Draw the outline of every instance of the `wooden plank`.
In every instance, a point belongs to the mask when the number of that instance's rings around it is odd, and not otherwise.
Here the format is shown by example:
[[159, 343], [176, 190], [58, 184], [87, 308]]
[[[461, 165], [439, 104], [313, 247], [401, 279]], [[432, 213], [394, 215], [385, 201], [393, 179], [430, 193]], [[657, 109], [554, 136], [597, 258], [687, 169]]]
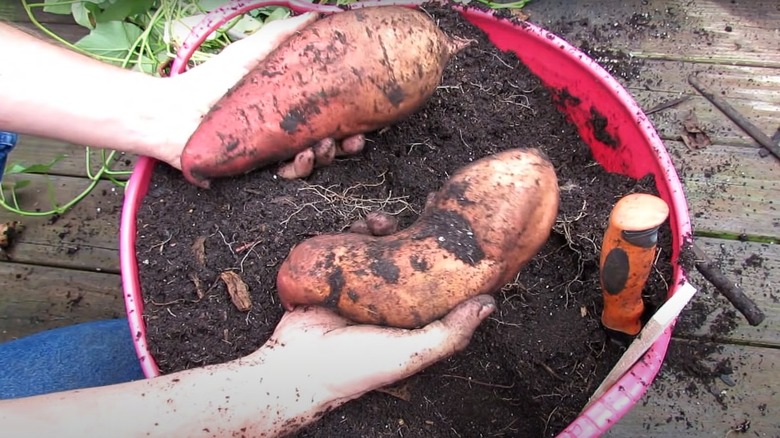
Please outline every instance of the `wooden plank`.
[[[89, 33], [88, 29], [77, 24], [71, 14], [54, 14], [43, 12], [43, 8], [39, 7], [31, 8], [33, 16], [37, 22], [68, 42], [73, 43]], [[17, 26], [27, 30], [42, 37], [49, 38], [36, 24], [31, 21], [20, 0], [18, 0], [0, 2], [0, 21], [5, 21], [13, 23]], [[30, 3], [39, 4], [44, 2], [28, 2]]]
[[[0, 221], [20, 220], [26, 227], [9, 254], [17, 262], [95, 271], [119, 272], [118, 251], [118, 238], [119, 220], [123, 198], [123, 190], [108, 181], [101, 181], [90, 193], [70, 210], [58, 217], [45, 216], [41, 217], [22, 216], [0, 208]], [[72, 199], [88, 187], [89, 181], [83, 178], [37, 175], [29, 175], [31, 185], [19, 191], [19, 201], [26, 210], [49, 209], [51, 205], [48, 198], [48, 190], [54, 190], [57, 198], [60, 202]], [[9, 176], [10, 181], [18, 178], [15, 176]]]
[[[641, 401], [606, 433], [604, 437], [668, 438], [689, 437], [734, 438], [742, 436], [761, 437], [780, 437], [780, 396], [777, 385], [780, 376], [780, 350], [732, 345], [723, 345], [723, 352], [713, 355], [712, 360], [729, 360], [734, 372], [727, 376], [735, 383], [733, 387], [718, 379], [709, 387], [695, 382], [687, 375], [676, 373], [665, 365]], [[745, 433], [729, 432], [736, 427], [744, 423], [749, 420], [749, 429]], [[719, 397], [723, 399], [723, 404], [718, 401]]]
[[695, 324], [685, 323], [695, 316], [684, 311], [674, 336], [684, 338], [702, 338], [727, 343], [733, 343], [780, 348], [780, 245], [709, 238], [696, 238], [697, 243], [707, 255], [719, 264], [727, 277], [743, 288], [746, 294], [755, 301], [765, 314], [765, 320], [757, 327], [749, 325], [741, 314], [736, 313], [735, 324], [728, 334], [720, 334], [720, 330], [713, 330], [713, 326], [727, 320], [725, 312], [734, 313], [735, 309], [719, 292], [696, 271], [689, 273], [690, 280], [699, 290], [687, 309], [696, 308], [710, 309], [710, 313], [705, 320]]
[[[748, 2], [743, 2], [716, 0], [701, 0], [679, 6], [684, 15], [685, 25], [678, 34], [670, 38], [648, 39], [637, 41], [638, 47], [630, 51], [632, 56], [645, 58], [690, 61], [705, 63], [780, 68], [780, 40], [777, 36], [777, 24], [780, 20], [780, 11], [775, 0], [755, 0]], [[654, 1], [661, 5], [680, 2]]]
[[[76, 24], [60, 23], [45, 23], [44, 25], [48, 30], [69, 43], [74, 43], [89, 33], [88, 29]], [[40, 29], [32, 23], [26, 22], [28, 23], [15, 23], [21, 28], [44, 39], [50, 40], [50, 36], [47, 35]]]
[[682, 141], [664, 141], [683, 184], [695, 233], [720, 233], [735, 236], [742, 234], [772, 238], [780, 240], [780, 198], [780, 166], [774, 156], [760, 157], [757, 148], [713, 145], [697, 150], [691, 150]]
[[[547, 0], [530, 4], [524, 9], [531, 14], [531, 20], [555, 32], [582, 49], [612, 72], [617, 80], [624, 84], [643, 108], [647, 109], [660, 102], [685, 95], [694, 97], [678, 107], [650, 116], [664, 139], [679, 139], [683, 121], [690, 110], [694, 111], [703, 128], [716, 143], [758, 145], [695, 91], [687, 82], [688, 75], [695, 72], [701, 75], [701, 81], [718, 92], [722, 91], [733, 106], [770, 136], [780, 125], [780, 72], [777, 65], [758, 67], [768, 59], [780, 62], [780, 41], [777, 37], [778, 12], [775, 1], [758, 1], [736, 5], [723, 1], [680, 2], [661, 0], [626, 0], [616, 7], [614, 2], [588, 2], [587, 7], [571, 8], [565, 0]], [[667, 54], [658, 58], [675, 61], [631, 58], [628, 53], [639, 52], [644, 49]], [[743, 47], [730, 45], [733, 38], [748, 38], [739, 32], [753, 29], [760, 34]], [[710, 55], [722, 59], [746, 56], [744, 62], [712, 64], [709, 59], [699, 59]], [[735, 23], [733, 32], [727, 32], [717, 24], [731, 20], [752, 24], [738, 27]], [[717, 32], [704, 30], [713, 26], [719, 28]], [[616, 55], [626, 57], [612, 64]], [[708, 62], [680, 62], [688, 59]]]
[[629, 88], [671, 93], [680, 93], [687, 92], [694, 96], [699, 94], [688, 84], [688, 75], [697, 74], [701, 83], [718, 91], [723, 91], [725, 98], [736, 100], [761, 102], [765, 104], [777, 104], [780, 93], [780, 73], [777, 69], [756, 67], [719, 65], [704, 65], [688, 62], [647, 60], [642, 63], [643, 68], [638, 77], [626, 79]]
[[635, 0], [591, 2], [572, 9], [568, 0], [546, 0], [531, 3], [523, 9], [531, 15], [531, 20], [560, 35], [576, 45], [585, 43], [597, 51], [609, 48], [622, 51], [635, 58], [674, 60], [714, 64], [780, 68], [780, 41], [777, 37], [777, 26], [780, 16], [776, 0], [757, 0], [746, 2], [719, 0], [702, 0], [682, 2], [674, 0]]
[[124, 313], [124, 303], [122, 297], [120, 276], [115, 274], [87, 272], [14, 263], [0, 263], [0, 281], [4, 285], [0, 294], [0, 342], [32, 334], [44, 330], [94, 320], [122, 317]]
[[[15, 163], [26, 165], [37, 164], [47, 164], [60, 157], [61, 157], [51, 169], [50, 174], [64, 176], [87, 177], [86, 166], [86, 148], [83, 146], [36, 136], [20, 135], [18, 144], [8, 157], [8, 165]], [[117, 152], [111, 168], [117, 171], [130, 171], [138, 157]], [[100, 164], [103, 158], [100, 149], [91, 148], [90, 165], [93, 174], [100, 168]], [[117, 175], [116, 178], [122, 180], [128, 179], [130, 175]], [[105, 151], [107, 156], [110, 151]]]
[[[14, 22], [29, 23], [30, 19], [20, 0], [13, 0], [0, 2], [0, 19]], [[74, 24], [75, 23], [72, 15], [63, 15], [44, 12], [42, 7], [32, 7], [31, 10], [35, 19], [42, 23]], [[42, 1], [27, 1], [31, 4], [39, 4], [44, 2]]]
[[640, 106], [647, 111], [657, 104], [688, 95], [688, 100], [668, 109], [654, 113], [649, 116], [660, 135], [666, 139], [679, 139], [683, 129], [683, 121], [692, 113], [698, 121], [698, 125], [710, 138], [712, 142], [723, 144], [760, 146], [751, 138], [688, 84], [687, 77], [696, 72], [700, 82], [716, 94], [722, 95], [731, 105], [770, 137], [780, 126], [780, 70], [764, 68], [724, 66], [703, 66], [697, 64], [663, 61], [648, 61], [639, 76], [632, 81], [622, 81]]

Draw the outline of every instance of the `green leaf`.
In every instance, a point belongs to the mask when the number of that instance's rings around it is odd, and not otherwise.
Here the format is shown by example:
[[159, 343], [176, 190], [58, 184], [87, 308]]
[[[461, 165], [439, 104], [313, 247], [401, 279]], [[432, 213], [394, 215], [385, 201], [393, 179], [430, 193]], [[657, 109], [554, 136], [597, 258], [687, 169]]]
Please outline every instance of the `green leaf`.
[[135, 70], [144, 72], [144, 73], [153, 75], [157, 75], [157, 67], [160, 63], [157, 60], [141, 54], [140, 59], [136, 56], [133, 61], [135, 63], [134, 68]]
[[18, 173], [26, 173], [30, 174], [43, 173], [48, 173], [51, 168], [53, 163], [49, 164], [34, 164], [23, 168], [21, 172], [15, 172]]
[[138, 38], [139, 38], [143, 31], [137, 26], [131, 23], [116, 21], [111, 21], [107, 22], [99, 22], [91, 32], [76, 42], [75, 46], [95, 55], [115, 59], [106, 61], [120, 64], [119, 60], [126, 58], [129, 52]]
[[267, 17], [264, 22], [268, 23], [272, 21], [280, 19], [284, 19], [290, 16], [290, 10], [284, 7], [277, 7]]
[[11, 188], [14, 190], [18, 190], [28, 186], [31, 184], [31, 180], [21, 180], [10, 183]]
[[14, 163], [4, 171], [6, 175], [24, 173], [26, 168], [26, 166], [24, 166], [18, 163]]
[[196, 2], [200, 8], [205, 11], [211, 11], [223, 6], [228, 3], [228, 0], [200, 0]]
[[88, 29], [93, 29], [95, 26], [96, 17], [102, 10], [103, 5], [108, 5], [107, 0], [85, 0], [73, 2], [70, 6], [70, 11], [77, 24]]
[[95, 26], [94, 11], [99, 10], [99, 8], [96, 4], [89, 2], [82, 1], [71, 4], [71, 10], [74, 20], [79, 25], [92, 30]]
[[98, 15], [96, 20], [99, 22], [118, 21], [122, 21], [129, 17], [148, 12], [153, 8], [154, 0], [115, 0]]
[[494, 2], [487, 0], [478, 0], [487, 6], [492, 9], [521, 9], [527, 5], [532, 0], [524, 0], [512, 2]]
[[6, 174], [39, 173], [49, 173], [52, 167], [58, 162], [62, 160], [65, 156], [64, 154], [60, 154], [47, 164], [33, 164], [28, 166], [18, 163], [14, 163], [6, 170]]
[[282, 6], [265, 6], [249, 11], [248, 15], [258, 19], [265, 20], [270, 17], [276, 14], [283, 14], [288, 15], [292, 12], [289, 8]]
[[240, 39], [252, 34], [258, 30], [263, 26], [263, 22], [248, 15], [243, 15], [236, 21], [232, 23], [226, 23], [225, 27], [229, 25], [227, 32], [229, 36], [235, 39]]
[[54, 14], [67, 15], [71, 14], [71, 3], [60, 0], [44, 0], [44, 4], [43, 11], [49, 13]]

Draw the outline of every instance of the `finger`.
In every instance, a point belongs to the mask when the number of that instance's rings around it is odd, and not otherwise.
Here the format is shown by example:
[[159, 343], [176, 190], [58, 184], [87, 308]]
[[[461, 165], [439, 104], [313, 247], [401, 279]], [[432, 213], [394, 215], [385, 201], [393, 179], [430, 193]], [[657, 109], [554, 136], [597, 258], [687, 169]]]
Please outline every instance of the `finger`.
[[343, 367], [332, 374], [329, 390], [339, 397], [348, 399], [359, 396], [367, 392], [408, 377], [466, 347], [479, 324], [495, 309], [495, 299], [488, 295], [480, 295], [463, 302], [442, 319], [434, 322], [419, 330], [398, 330], [361, 325], [359, 333], [352, 327], [345, 330], [350, 330], [350, 354]]
[[315, 154], [313, 149], [309, 148], [297, 154], [293, 161], [281, 165], [276, 175], [288, 180], [302, 178], [309, 176], [313, 171], [315, 163]]
[[287, 19], [275, 20], [263, 25], [258, 31], [247, 37], [232, 43], [223, 49], [219, 55], [193, 69], [190, 73], [196, 73], [199, 77], [218, 78], [220, 82], [231, 85], [235, 83], [248, 73], [257, 63], [266, 57], [278, 46], [291, 36], [315, 21], [319, 18], [319, 14], [312, 12], [307, 12]]
[[335, 158], [337, 146], [335, 140], [330, 138], [319, 141], [313, 148], [313, 150], [315, 157], [315, 167], [323, 167], [332, 163]]
[[354, 155], [360, 152], [364, 149], [365, 145], [365, 138], [362, 134], [344, 138], [338, 146], [336, 156]]
[[[417, 332], [412, 332], [406, 337], [411, 338], [409, 345], [412, 350], [406, 365], [410, 375], [431, 364], [449, 356], [467, 347], [475, 330], [485, 318], [495, 310], [495, 299], [489, 295], [478, 295], [460, 304], [442, 319], [432, 323]], [[414, 341], [424, 341], [419, 343]]]

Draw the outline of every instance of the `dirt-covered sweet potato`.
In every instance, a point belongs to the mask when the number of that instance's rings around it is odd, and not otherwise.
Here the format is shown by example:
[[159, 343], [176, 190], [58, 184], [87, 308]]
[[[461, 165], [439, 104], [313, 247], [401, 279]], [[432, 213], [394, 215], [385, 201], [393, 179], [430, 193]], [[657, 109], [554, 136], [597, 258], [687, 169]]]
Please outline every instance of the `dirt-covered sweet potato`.
[[444, 34], [427, 14], [416, 8], [393, 6], [379, 6], [362, 8], [331, 14], [313, 23], [285, 41], [246, 75], [213, 106], [188, 141], [181, 156], [181, 165], [184, 176], [192, 183], [207, 188], [210, 178], [237, 175], [287, 159], [327, 138], [341, 139], [386, 127], [411, 114], [424, 104], [440, 83], [443, 71], [451, 57], [469, 43]]
[[356, 322], [407, 328], [419, 327], [441, 317], [465, 299], [481, 293], [494, 293], [513, 279], [524, 265], [536, 255], [548, 238], [558, 213], [559, 193], [557, 178], [553, 166], [542, 153], [534, 149], [511, 149], [481, 159], [462, 168], [450, 178], [428, 203], [418, 220], [408, 228], [386, 236], [374, 236], [350, 232], [316, 236], [295, 246], [280, 268], [277, 278], [278, 293], [285, 308], [289, 311], [299, 305], [321, 305], [333, 309], [343, 316]]
[[367, 214], [365, 218], [357, 220], [349, 227], [349, 232], [365, 234], [376, 236], [383, 236], [395, 233], [398, 229], [398, 219], [392, 215], [379, 211], [375, 211]]

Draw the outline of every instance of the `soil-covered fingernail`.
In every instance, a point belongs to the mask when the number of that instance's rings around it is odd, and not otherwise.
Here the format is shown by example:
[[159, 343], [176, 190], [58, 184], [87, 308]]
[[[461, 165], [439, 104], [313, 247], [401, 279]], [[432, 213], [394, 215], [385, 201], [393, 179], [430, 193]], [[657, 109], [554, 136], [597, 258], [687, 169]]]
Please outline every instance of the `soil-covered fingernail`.
[[475, 300], [481, 304], [481, 307], [478, 314], [479, 318], [484, 318], [494, 311], [496, 307], [495, 303], [495, 299], [491, 296], [485, 295], [479, 295]]

